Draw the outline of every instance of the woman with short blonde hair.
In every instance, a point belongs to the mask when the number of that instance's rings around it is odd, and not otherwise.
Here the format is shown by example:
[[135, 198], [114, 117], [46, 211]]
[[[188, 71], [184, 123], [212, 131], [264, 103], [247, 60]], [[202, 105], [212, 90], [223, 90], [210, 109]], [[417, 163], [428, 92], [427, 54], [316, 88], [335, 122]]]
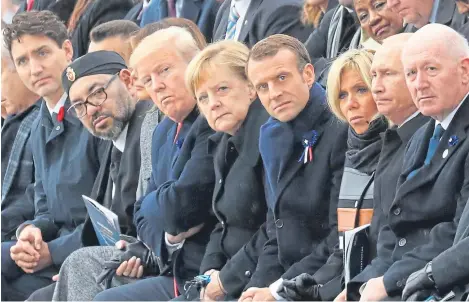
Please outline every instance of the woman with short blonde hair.
[[[263, 178], [264, 170], [258, 147], [260, 128], [267, 120], [269, 116], [258, 99], [254, 88], [247, 78], [245, 71], [249, 53], [249, 49], [239, 42], [226, 40], [208, 46], [193, 59], [186, 70], [186, 85], [196, 100], [200, 111], [206, 118], [211, 128], [218, 132], [209, 138], [209, 152], [213, 153], [216, 178], [223, 178], [223, 181], [217, 182], [214, 191], [212, 208], [218, 222], [212, 233], [199, 271], [212, 277], [207, 287], [201, 291], [201, 300], [235, 300], [241, 295], [240, 276], [244, 276], [246, 270], [255, 271], [255, 263], [249, 260], [247, 255], [254, 254], [261, 249], [267, 239], [262, 232], [257, 232], [266, 219], [267, 205], [264, 194]], [[246, 257], [233, 257], [237, 252], [246, 253]]]
[[346, 117], [340, 108], [340, 99], [341, 77], [344, 71], [350, 70], [355, 72], [360, 75], [367, 87], [371, 92], [371, 66], [374, 52], [369, 50], [363, 49], [358, 50], [356, 49], [352, 49], [339, 56], [332, 64], [329, 71], [327, 82], [327, 98], [330, 109], [337, 117], [343, 121], [346, 121]]

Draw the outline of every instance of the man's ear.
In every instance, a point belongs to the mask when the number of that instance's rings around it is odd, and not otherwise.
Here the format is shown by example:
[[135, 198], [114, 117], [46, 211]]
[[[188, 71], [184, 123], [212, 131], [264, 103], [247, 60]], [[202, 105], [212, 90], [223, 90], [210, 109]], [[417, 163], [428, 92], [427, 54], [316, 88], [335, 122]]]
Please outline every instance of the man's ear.
[[69, 62], [72, 62], [73, 56], [73, 47], [70, 40], [68, 40], [68, 39], [64, 41], [62, 45], [62, 49], [66, 50], [65, 51], [66, 57]]
[[309, 64], [306, 64], [303, 70], [302, 75], [304, 80], [307, 84], [310, 89], [315, 81], [315, 73], [314, 68], [312, 64], [308, 63]]
[[129, 91], [132, 89], [133, 83], [133, 79], [131, 75], [131, 71], [127, 69], [122, 69], [119, 73], [119, 77]]
[[460, 65], [460, 69], [462, 73], [462, 80], [463, 84], [468, 85], [469, 83], [469, 57], [465, 57], [467, 58], [462, 59]]
[[249, 82], [248, 86], [249, 92], [249, 96], [252, 103], [257, 97], [257, 93], [253, 85]]

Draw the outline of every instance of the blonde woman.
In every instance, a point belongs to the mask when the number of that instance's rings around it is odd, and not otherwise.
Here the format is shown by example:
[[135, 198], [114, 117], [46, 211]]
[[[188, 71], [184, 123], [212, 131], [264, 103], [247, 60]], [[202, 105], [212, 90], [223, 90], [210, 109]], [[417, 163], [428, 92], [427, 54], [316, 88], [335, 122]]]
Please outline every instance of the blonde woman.
[[[258, 147], [260, 127], [269, 117], [257, 97], [255, 90], [246, 77], [245, 70], [249, 52], [248, 48], [239, 42], [226, 40], [208, 46], [192, 60], [186, 73], [186, 83], [189, 90], [195, 96], [200, 111], [206, 118], [211, 128], [218, 132], [210, 138], [209, 151], [213, 153], [216, 179], [223, 179], [223, 182], [216, 182], [212, 204], [213, 210], [218, 222], [211, 236], [199, 273], [211, 276], [211, 281], [205, 290], [201, 292], [200, 300], [218, 300], [222, 298], [234, 299], [243, 290], [239, 279], [246, 279], [245, 272], [256, 270], [250, 254], [262, 248], [266, 238], [257, 232], [266, 219], [267, 207], [264, 194], [263, 179], [263, 166]], [[238, 252], [237, 258], [232, 257]]]
[[[382, 143], [379, 135], [389, 127], [386, 119], [379, 115], [371, 91], [371, 65], [373, 58], [373, 53], [366, 50], [349, 50], [338, 57], [331, 66], [327, 84], [327, 98], [330, 109], [338, 118], [349, 125], [346, 156], [337, 210], [338, 218], [338, 229], [339, 233], [352, 229], [370, 222], [373, 215], [373, 175], [378, 163]], [[325, 301], [332, 300], [342, 291], [343, 257], [342, 249], [337, 248], [328, 260], [328, 262], [316, 272], [307, 272], [291, 280], [285, 280], [279, 294], [289, 300], [306, 300]]]

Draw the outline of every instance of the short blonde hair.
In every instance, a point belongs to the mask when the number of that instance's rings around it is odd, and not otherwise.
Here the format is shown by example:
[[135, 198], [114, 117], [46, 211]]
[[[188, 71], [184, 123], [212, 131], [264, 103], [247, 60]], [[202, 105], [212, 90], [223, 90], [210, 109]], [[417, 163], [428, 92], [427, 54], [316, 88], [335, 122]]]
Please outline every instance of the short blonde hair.
[[341, 120], [346, 121], [346, 118], [340, 108], [339, 101], [339, 96], [341, 85], [340, 81], [342, 73], [346, 70], [352, 70], [358, 72], [367, 86], [371, 91], [371, 67], [374, 54], [374, 51], [363, 49], [351, 49], [339, 56], [332, 64], [329, 71], [327, 82], [327, 101], [332, 112]]
[[187, 88], [191, 94], [195, 97], [195, 93], [197, 89], [206, 79], [210, 77], [210, 74], [218, 68], [223, 67], [228, 68], [236, 76], [247, 81], [248, 81], [245, 71], [245, 67], [247, 63], [249, 55], [249, 49], [243, 44], [239, 42], [231, 40], [224, 40], [212, 44], [208, 46], [194, 57], [188, 66], [185, 76], [185, 80]]

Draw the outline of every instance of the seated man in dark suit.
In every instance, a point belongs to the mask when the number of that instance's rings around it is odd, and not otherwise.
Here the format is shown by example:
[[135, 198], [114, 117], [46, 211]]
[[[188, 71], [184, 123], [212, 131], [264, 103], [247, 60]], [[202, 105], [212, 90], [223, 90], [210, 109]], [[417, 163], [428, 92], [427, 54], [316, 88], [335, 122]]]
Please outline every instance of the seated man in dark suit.
[[300, 41], [289, 36], [277, 34], [260, 41], [252, 48], [246, 69], [249, 78], [256, 90], [259, 98], [271, 117], [261, 128], [259, 146], [265, 169], [265, 187], [268, 210], [266, 226], [268, 239], [258, 256], [251, 257], [257, 266], [251, 271], [247, 271], [245, 278], [247, 284], [239, 301], [255, 301], [274, 300], [279, 297], [276, 291], [284, 279], [289, 279], [300, 274], [304, 265], [317, 269], [325, 263], [337, 241], [337, 204], [344, 163], [348, 127], [337, 120], [328, 109], [324, 88], [315, 82], [315, 73], [306, 49]]
[[466, 23], [466, 18], [459, 13], [455, 4], [455, 1], [437, 0], [388, 0], [387, 5], [392, 9], [399, 13], [406, 23], [414, 26], [414, 31], [429, 23], [435, 23], [447, 25], [456, 30], [458, 30], [462, 25]]
[[294, 0], [228, 0], [223, 2], [218, 12], [214, 27], [213, 41], [225, 39], [231, 39], [239, 41], [251, 47], [259, 41], [273, 34], [283, 34], [292, 36], [304, 42], [308, 36], [309, 29], [304, 26], [299, 18], [302, 8], [302, 1]]
[[2, 42], [1, 63], [1, 103], [7, 114], [1, 133], [2, 142], [1, 149], [1, 241], [10, 241], [14, 236], [17, 228], [21, 223], [34, 217], [33, 189], [34, 181], [34, 166], [30, 139], [32, 123], [38, 115], [40, 106], [39, 96], [27, 88], [19, 77], [11, 57], [4, 44]]
[[[467, 258], [469, 245], [469, 241], [468, 237], [469, 233], [469, 207], [467, 200], [461, 200], [459, 211], [466, 204], [463, 212], [461, 216], [457, 216], [454, 221], [457, 225], [456, 235], [452, 246], [434, 258], [426, 258], [430, 261], [422, 268], [410, 276], [403, 291], [403, 300], [409, 299], [416, 300], [424, 300], [430, 295], [442, 297], [452, 290], [456, 295], [455, 300], [463, 300], [467, 299], [469, 279], [469, 270]], [[465, 44], [462, 50], [465, 50], [460, 58], [452, 58], [461, 66], [469, 66], [469, 50]], [[434, 43], [441, 43], [441, 39], [435, 39]], [[452, 47], [461, 47], [458, 43]], [[466, 105], [465, 103], [461, 107], [460, 111]], [[451, 90], [456, 85], [452, 85]], [[466, 88], [468, 93], [469, 88]], [[461, 178], [464, 175], [460, 174]], [[465, 293], [465, 295], [460, 294]]]
[[86, 215], [86, 210], [81, 194], [90, 194], [100, 166], [100, 153], [106, 145], [101, 139], [93, 137], [82, 125], [77, 117], [67, 112], [70, 105], [68, 98], [61, 85], [61, 73], [72, 60], [73, 50], [65, 26], [55, 15], [48, 11], [35, 12], [31, 11], [14, 16], [12, 24], [6, 26], [4, 30], [4, 41], [14, 61], [19, 76], [27, 88], [41, 96], [43, 100], [38, 118], [33, 123], [31, 133], [31, 141], [35, 173], [34, 198], [35, 214], [33, 218], [20, 225], [16, 231], [18, 241], [2, 242], [2, 277], [7, 283], [6, 289], [10, 290], [7, 299], [24, 300], [35, 290], [51, 283], [51, 277], [57, 273], [60, 266], [68, 255], [81, 246], [80, 235]]
[[[158, 31], [144, 39], [133, 52], [130, 63], [147, 89], [152, 99], [166, 116], [153, 132], [152, 157], [152, 174], [146, 195], [135, 203], [134, 221], [140, 241], [130, 244], [121, 241], [117, 244], [125, 251], [120, 251], [113, 247], [91, 247], [79, 250], [69, 257], [60, 272], [53, 300], [131, 299], [144, 300], [170, 300], [177, 292], [184, 293], [184, 282], [197, 274], [204, 251], [215, 222], [209, 215], [214, 179], [213, 157], [208, 153], [208, 138], [213, 132], [203, 117], [199, 117], [195, 100], [184, 87], [184, 73], [190, 60], [200, 50], [192, 37], [186, 30], [179, 28], [169, 28]], [[93, 265], [77, 269], [85, 258]], [[135, 282], [135, 278], [143, 277], [158, 276]], [[169, 275], [176, 271], [175, 280]], [[97, 283], [96, 279], [98, 275], [103, 276]]]
[[[469, 50], [466, 40], [451, 28], [436, 23], [425, 26], [411, 37], [404, 47], [402, 58], [408, 88], [419, 111], [432, 119], [417, 131], [408, 143], [394, 201], [388, 208], [385, 214], [385, 222], [380, 231], [377, 244], [377, 257], [365, 269], [347, 285], [348, 295], [361, 296], [361, 300], [372, 301], [393, 298], [400, 299], [406, 281], [411, 273], [424, 267], [426, 263], [451, 246], [456, 232], [456, 223], [460, 217], [469, 195], [469, 175], [467, 174], [469, 162], [469, 142], [466, 138], [469, 127], [469, 105], [467, 98], [469, 91]], [[436, 270], [445, 271], [447, 264], [442, 264]]]

